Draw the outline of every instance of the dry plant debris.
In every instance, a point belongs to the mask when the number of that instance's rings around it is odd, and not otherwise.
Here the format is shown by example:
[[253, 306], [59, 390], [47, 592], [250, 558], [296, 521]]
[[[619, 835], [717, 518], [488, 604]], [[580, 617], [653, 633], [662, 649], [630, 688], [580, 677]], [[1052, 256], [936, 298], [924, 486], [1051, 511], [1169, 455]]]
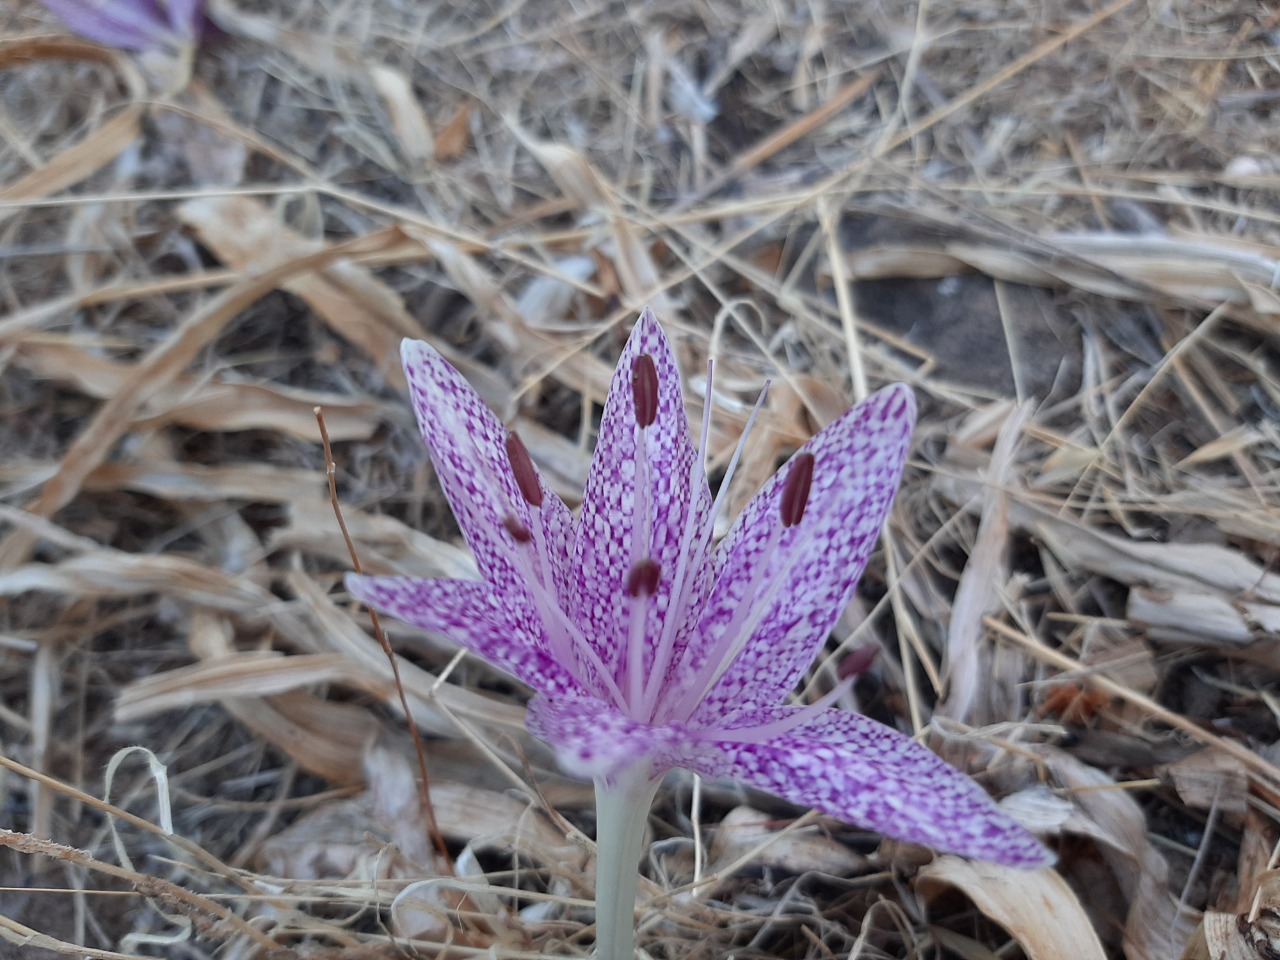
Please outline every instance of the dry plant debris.
[[[35, 0], [14, 0], [0, 19], [0, 957], [198, 957], [587, 956], [592, 945], [590, 788], [561, 778], [522, 727], [524, 694], [438, 637], [389, 624], [412, 717], [427, 739], [434, 807], [454, 863], [435, 857], [417, 811], [414, 763], [389, 665], [339, 584], [349, 561], [330, 509], [312, 406], [325, 408], [346, 518], [366, 569], [423, 576], [473, 573], [416, 437], [393, 352], [402, 335], [429, 339], [520, 432], [562, 495], [581, 489], [602, 397], [627, 323], [649, 303], [679, 339], [692, 418], [710, 404], [712, 468], [724, 468], [763, 381], [774, 383], [730, 499], [739, 506], [779, 459], [870, 387], [906, 379], [924, 407], [907, 483], [859, 596], [798, 698], [820, 697], [846, 668], [862, 674], [848, 705], [911, 732], [972, 773], [1060, 851], [1058, 868], [1030, 883], [867, 836], [725, 784], [671, 779], [654, 811], [637, 916], [640, 946], [653, 958], [784, 957], [1270, 958], [1277, 949], [1276, 849], [1280, 838], [1280, 428], [1278, 128], [1280, 14], [1227, 0], [821, 4], [415, 3], [210, 4], [214, 32], [194, 55], [119, 52], [71, 36]], [[700, 389], [707, 358], [718, 364], [714, 396]]]

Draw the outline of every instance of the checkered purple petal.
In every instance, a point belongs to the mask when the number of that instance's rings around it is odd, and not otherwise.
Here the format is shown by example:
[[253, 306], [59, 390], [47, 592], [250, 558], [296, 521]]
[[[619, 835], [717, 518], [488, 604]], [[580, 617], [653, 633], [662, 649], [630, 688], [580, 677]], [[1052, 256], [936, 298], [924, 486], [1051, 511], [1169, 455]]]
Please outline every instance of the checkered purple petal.
[[[668, 609], [681, 554], [687, 550], [686, 520], [692, 502], [697, 525], [704, 525], [712, 500], [692, 442], [683, 401], [681, 377], [671, 346], [651, 311], [645, 309], [638, 320], [620, 358], [603, 411], [595, 453], [586, 486], [574, 550], [575, 589], [572, 611], [575, 620], [618, 680], [626, 664], [620, 639], [627, 637], [631, 602], [647, 605], [645, 674], [662, 631], [661, 611]], [[632, 383], [634, 362], [642, 353], [652, 356], [658, 379], [656, 420], [643, 431], [637, 425]], [[662, 569], [656, 595], [633, 601], [623, 589], [632, 563], [647, 556], [657, 561]], [[708, 567], [707, 549], [689, 558], [679, 585], [686, 591], [685, 609], [698, 607], [704, 594]], [[642, 443], [640, 460], [645, 485], [637, 491], [637, 443]], [[650, 531], [647, 541], [643, 534], [646, 521]]]
[[550, 657], [536, 615], [509, 597], [497, 597], [486, 583], [476, 581], [347, 575], [345, 585], [354, 597], [376, 610], [416, 626], [442, 634], [498, 668], [508, 672], [538, 692], [560, 696], [575, 693], [581, 688], [566, 668]]
[[[886, 836], [969, 857], [1021, 867], [1048, 866], [1054, 857], [1035, 837], [1002, 812], [973, 780], [909, 737], [859, 714], [828, 709], [794, 729], [761, 742], [734, 742], [732, 730], [713, 735], [725, 737], [687, 748], [678, 763], [710, 777], [730, 777]], [[777, 707], [744, 719], [754, 723], [775, 723], [803, 708]]]
[[899, 484], [915, 414], [914, 396], [905, 385], [894, 385], [875, 394], [839, 418], [801, 448], [815, 457], [811, 489], [802, 521], [780, 532], [780, 501], [794, 457], [753, 498], [718, 549], [713, 564], [718, 575], [699, 625], [700, 641], [692, 645], [685, 664], [692, 672], [697, 654], [710, 650], [725, 631], [745, 622], [739, 610], [743, 603], [756, 608], [745, 624], [757, 623], [735, 658], [698, 709], [697, 722], [711, 724], [729, 709], [779, 704], [797, 684], [852, 595], [877, 538]]
[[43, 0], [45, 6], [69, 28], [77, 34], [105, 45], [132, 50], [143, 50], [162, 45], [174, 39], [172, 31], [154, 0], [108, 0], [104, 2], [89, 0]]
[[546, 540], [558, 600], [567, 601], [569, 552], [574, 519], [566, 506], [539, 476], [544, 501], [539, 509], [532, 508], [521, 495], [506, 450], [507, 429], [464, 378], [430, 346], [422, 341], [404, 340], [401, 352], [415, 414], [438, 476], [459, 525], [478, 562], [483, 577], [499, 595], [525, 596], [526, 574], [516, 565], [519, 559], [539, 578], [538, 552], [530, 545], [517, 545], [504, 526], [504, 518], [511, 517], [531, 531], [540, 525]]
[[655, 727], [630, 718], [602, 700], [587, 696], [536, 696], [529, 702], [526, 723], [529, 732], [552, 745], [562, 768], [571, 775], [607, 781], [624, 769], [647, 759], [654, 764], [652, 774], [657, 775], [671, 766], [664, 761], [682, 738], [682, 732], [671, 726]]

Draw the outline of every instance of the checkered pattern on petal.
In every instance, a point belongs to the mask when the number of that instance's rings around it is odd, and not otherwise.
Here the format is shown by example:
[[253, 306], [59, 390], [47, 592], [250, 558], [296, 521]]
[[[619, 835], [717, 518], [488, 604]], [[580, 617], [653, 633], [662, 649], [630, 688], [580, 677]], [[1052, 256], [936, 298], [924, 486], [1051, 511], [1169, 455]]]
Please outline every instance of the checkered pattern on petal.
[[510, 673], [541, 694], [574, 695], [581, 688], [566, 668], [552, 658], [541, 635], [541, 623], [529, 609], [507, 597], [497, 597], [486, 583], [475, 581], [350, 575], [345, 580], [348, 591], [363, 603], [403, 621], [443, 635], [493, 665]]
[[657, 775], [670, 766], [665, 760], [682, 736], [682, 731], [670, 726], [657, 727], [632, 719], [596, 698], [579, 696], [537, 696], [528, 705], [526, 724], [530, 732], [554, 746], [561, 767], [572, 775], [608, 781], [617, 773], [647, 759], [654, 765], [653, 774]]
[[45, 6], [69, 28], [80, 35], [105, 45], [139, 51], [161, 48], [174, 49], [185, 44], [199, 43], [209, 24], [204, 14], [205, 0], [167, 0], [163, 4], [153, 0], [43, 0]]
[[507, 429], [464, 378], [427, 343], [406, 339], [402, 345], [402, 359], [421, 432], [446, 496], [483, 575], [496, 594], [525, 597], [525, 575], [515, 566], [515, 551], [523, 550], [526, 561], [536, 566], [536, 555], [531, 545], [517, 545], [503, 525], [504, 517], [513, 517], [530, 530], [541, 524], [552, 566], [552, 581], [562, 602], [567, 596], [569, 549], [574, 521], [567, 507], [539, 476], [544, 501], [539, 509], [532, 508], [521, 495], [506, 452]]
[[[643, 603], [647, 609], [645, 666], [650, 665], [662, 628], [662, 612], [670, 607], [675, 574], [681, 553], [686, 550], [686, 520], [692, 503], [697, 531], [710, 512], [711, 498], [700, 464], [691, 490], [690, 481], [697, 455], [692, 442], [683, 401], [681, 376], [670, 345], [652, 313], [646, 309], [638, 320], [622, 353], [603, 411], [596, 448], [586, 486], [574, 550], [573, 617], [600, 657], [618, 679], [627, 662], [622, 656], [632, 602]], [[644, 353], [653, 358], [658, 378], [658, 403], [656, 421], [642, 432], [637, 425], [632, 384], [634, 360]], [[634, 602], [623, 589], [632, 563], [647, 556], [661, 564], [657, 594]], [[709, 561], [706, 554], [689, 558], [684, 577], [687, 594], [694, 599], [684, 607], [696, 609], [704, 594]], [[647, 543], [632, 543], [643, 512], [647, 510], [651, 532]], [[637, 490], [637, 441], [642, 441], [647, 486]]]
[[[968, 857], [1022, 867], [1048, 866], [1054, 856], [1032, 835], [1002, 812], [973, 780], [912, 739], [860, 714], [829, 709], [787, 732], [759, 742], [735, 742], [733, 730], [703, 733], [707, 739], [687, 747], [677, 762], [709, 777], [730, 777], [859, 826], [899, 839]], [[803, 708], [776, 707], [739, 718], [752, 725], [777, 723]], [[749, 738], [748, 728], [739, 733]]]
[[[914, 400], [908, 387], [897, 385], [881, 390], [845, 414], [800, 448], [815, 457], [811, 489], [803, 519], [773, 540], [770, 532], [780, 526], [780, 504], [792, 458], [754, 497], [717, 550], [713, 563], [716, 580], [685, 662], [689, 675], [700, 665], [698, 658], [718, 641], [742, 605], [761, 605], [759, 621], [696, 714], [698, 722], [711, 723], [728, 709], [779, 704], [797, 684], [852, 595], [877, 538], [899, 484], [915, 414]], [[766, 565], [763, 577], [756, 577], [759, 566]]]
[[133, 50], [146, 50], [193, 37], [193, 25], [174, 21], [174, 14], [166, 19], [155, 0], [107, 0], [101, 3], [90, 0], [43, 0], [45, 6], [77, 34], [106, 45]]

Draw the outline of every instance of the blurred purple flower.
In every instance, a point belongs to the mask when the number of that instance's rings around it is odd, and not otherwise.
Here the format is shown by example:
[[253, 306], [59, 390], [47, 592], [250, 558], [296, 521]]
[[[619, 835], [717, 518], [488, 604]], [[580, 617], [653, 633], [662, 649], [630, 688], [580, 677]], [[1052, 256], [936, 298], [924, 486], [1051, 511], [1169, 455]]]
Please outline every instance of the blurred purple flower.
[[717, 508], [688, 429], [677, 363], [662, 329], [647, 309], [634, 327], [609, 390], [579, 519], [545, 484], [517, 435], [508, 431], [461, 376], [428, 345], [407, 340], [401, 350], [417, 417], [439, 478], [481, 570], [483, 582], [350, 575], [345, 582], [357, 599], [413, 624], [441, 633], [534, 688], [528, 729], [553, 746], [566, 770], [596, 780], [598, 803], [598, 941], [602, 960], [630, 960], [636, 868], [648, 806], [665, 771], [680, 766], [713, 778], [731, 777], [885, 835], [972, 857], [1025, 867], [1046, 866], [1053, 856], [1032, 836], [1003, 814], [977, 784], [908, 736], [858, 714], [830, 708], [830, 699], [802, 707], [786, 703], [854, 592], [899, 484], [915, 414], [913, 396], [905, 385], [889, 386], [849, 411], [803, 446], [755, 496], [719, 546], [712, 543]]
[[108, 46], [140, 51], [161, 47], [178, 48], [199, 43], [206, 25], [203, 9], [205, 0], [42, 0], [45, 6], [75, 33]]

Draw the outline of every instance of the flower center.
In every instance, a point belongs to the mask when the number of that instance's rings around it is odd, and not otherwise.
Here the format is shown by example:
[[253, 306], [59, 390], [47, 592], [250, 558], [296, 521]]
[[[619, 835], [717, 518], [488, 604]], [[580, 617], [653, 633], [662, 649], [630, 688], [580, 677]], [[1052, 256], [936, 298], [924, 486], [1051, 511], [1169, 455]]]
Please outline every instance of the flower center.
[[[716, 585], [697, 588], [689, 566], [709, 558], [716, 522], [750, 431], [764, 403], [768, 386], [762, 391], [731, 458], [719, 490], [708, 511], [698, 496], [705, 487], [703, 460], [707, 446], [713, 381], [709, 363], [700, 443], [689, 467], [685, 511], [673, 570], [654, 555], [655, 520], [660, 523], [658, 486], [674, 486], [657, 472], [666, 467], [652, 460], [650, 430], [659, 417], [662, 386], [653, 356], [640, 353], [632, 363], [631, 378], [634, 424], [634, 482], [628, 567], [618, 575], [622, 603], [626, 603], [624, 647], [610, 668], [562, 607], [541, 512], [545, 498], [542, 485], [527, 448], [515, 432], [507, 434], [505, 450], [516, 487], [527, 508], [503, 517], [502, 524], [513, 544], [511, 558], [528, 587], [553, 656], [567, 665], [574, 665], [585, 688], [604, 689], [620, 710], [641, 723], [686, 722], [776, 604], [787, 576], [774, 558], [784, 537], [802, 522], [809, 501], [816, 465], [814, 454], [802, 451], [787, 465], [777, 503], [777, 521], [770, 525], [764, 543], [752, 550], [752, 570], [736, 592], [738, 600], [721, 628], [711, 624], [714, 635], [685, 637], [684, 631], [700, 631], [695, 596], [706, 596]], [[787, 554], [793, 558], [804, 545], [787, 538]], [[682, 639], [695, 646], [680, 652]], [[803, 541], [813, 534], [811, 530], [798, 534]], [[684, 430], [683, 423], [663, 427]]]

